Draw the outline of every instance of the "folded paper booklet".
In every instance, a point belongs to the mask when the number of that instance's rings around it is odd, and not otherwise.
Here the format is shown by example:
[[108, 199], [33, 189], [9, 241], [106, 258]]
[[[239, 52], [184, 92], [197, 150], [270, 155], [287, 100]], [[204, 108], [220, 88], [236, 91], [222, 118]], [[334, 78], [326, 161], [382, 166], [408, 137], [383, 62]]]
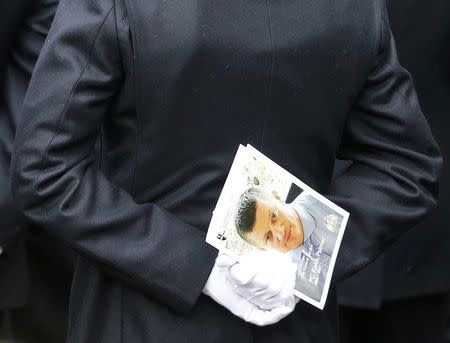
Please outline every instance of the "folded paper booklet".
[[324, 307], [338, 251], [349, 216], [347, 212], [314, 190], [258, 151], [250, 145], [244, 146], [240, 145], [213, 214], [205, 241], [239, 260], [246, 254], [258, 250], [272, 253], [288, 254], [298, 267], [294, 294], [303, 300], [321, 309]]

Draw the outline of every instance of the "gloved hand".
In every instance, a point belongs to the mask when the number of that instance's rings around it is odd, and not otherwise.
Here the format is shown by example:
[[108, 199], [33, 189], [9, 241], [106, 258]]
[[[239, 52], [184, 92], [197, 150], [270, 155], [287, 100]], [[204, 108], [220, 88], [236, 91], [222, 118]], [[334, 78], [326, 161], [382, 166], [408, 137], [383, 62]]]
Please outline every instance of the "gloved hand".
[[227, 279], [232, 282], [235, 292], [245, 298], [262, 309], [270, 310], [284, 305], [288, 303], [297, 303], [299, 299], [293, 295], [295, 284], [297, 269], [297, 265], [291, 261], [291, 257], [287, 254], [275, 251], [253, 251], [242, 257], [238, 263], [234, 258], [224, 254], [220, 254], [217, 259], [216, 264], [220, 267], [226, 270]]
[[[227, 267], [222, 267], [217, 264], [218, 258], [204, 287], [203, 293], [209, 296], [218, 303], [226, 308], [234, 314], [248, 322], [261, 326], [272, 324], [277, 322], [289, 314], [294, 310], [296, 304], [294, 299], [288, 299], [288, 301], [282, 305], [273, 308], [269, 310], [265, 310], [260, 308], [256, 305], [245, 298], [237, 294], [234, 289], [235, 287], [231, 282], [227, 276]], [[222, 256], [221, 252], [218, 257]]]

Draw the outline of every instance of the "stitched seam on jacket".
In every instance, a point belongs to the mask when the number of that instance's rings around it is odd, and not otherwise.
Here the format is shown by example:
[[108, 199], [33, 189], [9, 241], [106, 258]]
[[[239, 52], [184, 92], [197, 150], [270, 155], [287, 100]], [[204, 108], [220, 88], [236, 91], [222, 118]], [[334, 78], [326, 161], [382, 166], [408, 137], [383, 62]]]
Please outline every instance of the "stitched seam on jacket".
[[136, 125], [135, 129], [136, 133], [136, 145], [134, 161], [134, 166], [132, 182], [131, 189], [131, 194], [133, 198], [136, 198], [136, 194], [137, 172], [139, 161], [139, 151], [142, 140], [142, 132], [140, 122], [139, 109], [139, 105], [140, 101], [138, 91], [142, 88], [138, 86], [138, 81], [136, 77], [136, 71], [138, 63], [137, 56], [138, 56], [136, 48], [137, 44], [135, 43], [138, 39], [134, 29], [133, 23], [135, 23], [136, 19], [132, 2], [126, 0], [122, 0], [121, 3], [126, 12], [125, 14], [127, 19], [129, 19], [128, 27], [129, 43], [131, 44], [132, 56], [132, 79], [133, 91], [135, 102], [135, 109], [134, 107], [136, 118]]
[[75, 91], [77, 88], [82, 78], [90, 65], [91, 61], [92, 53], [95, 47], [95, 43], [111, 12], [112, 12], [113, 7], [112, 5], [102, 22], [95, 36], [89, 49], [88, 59], [81, 73], [75, 83], [71, 91], [68, 99], [63, 109], [59, 115], [58, 118], [55, 132], [50, 140], [43, 157], [40, 169], [35, 181], [34, 188], [36, 195], [39, 191], [37, 190], [39, 181], [47, 162], [47, 157], [50, 150], [53, 142], [58, 133], [59, 128], [63, 118], [68, 109]]
[[122, 49], [119, 43], [119, 38], [118, 27], [117, 22], [118, 24], [117, 8], [115, 4], [115, 0], [113, 2], [114, 21], [115, 33], [117, 48], [120, 60], [122, 65], [122, 69], [124, 69], [123, 63], [124, 57], [123, 59], [123, 54]]

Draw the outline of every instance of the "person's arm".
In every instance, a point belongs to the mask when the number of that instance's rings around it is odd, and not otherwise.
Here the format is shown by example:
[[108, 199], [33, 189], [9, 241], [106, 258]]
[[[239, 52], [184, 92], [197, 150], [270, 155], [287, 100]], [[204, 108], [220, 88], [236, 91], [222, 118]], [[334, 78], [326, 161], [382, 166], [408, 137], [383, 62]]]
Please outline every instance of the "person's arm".
[[[36, 3], [33, 7], [31, 1], [10, 2], [17, 7], [13, 14], [14, 28], [9, 34], [14, 42], [14, 47], [5, 44], [3, 53], [8, 56], [8, 62], [6, 66], [5, 73], [0, 81], [2, 85], [0, 92], [0, 275], [6, 275], [7, 268], [13, 268], [14, 264], [10, 260], [21, 255], [14, 250], [18, 249], [23, 253], [22, 242], [24, 220], [11, 195], [10, 188], [11, 181], [10, 172], [11, 157], [16, 125], [20, 118], [21, 108], [32, 73], [40, 51], [51, 26], [58, 2], [57, 0], [48, 0], [44, 2]], [[7, 282], [4, 278], [0, 278], [0, 283]]]
[[129, 193], [109, 181], [98, 169], [94, 163], [94, 143], [103, 120], [108, 114], [113, 99], [121, 87], [123, 72], [116, 32], [117, 19], [114, 1], [82, 0], [62, 0], [59, 6], [48, 38], [37, 63], [24, 104], [23, 119], [18, 129], [12, 163], [13, 175], [12, 189], [14, 196], [27, 217], [55, 235], [69, 242], [81, 253], [89, 257], [106, 271], [127, 284], [179, 311], [189, 311], [201, 293], [213, 266], [217, 251], [205, 242], [205, 234], [199, 229], [182, 222], [179, 218], [153, 203], [138, 204]]
[[376, 63], [371, 71], [365, 86], [348, 119], [337, 158], [354, 162], [333, 180], [328, 198], [350, 212], [350, 217], [337, 260], [334, 277], [338, 280], [358, 270], [370, 262], [401, 234], [411, 228], [427, 214], [431, 207], [435, 206], [438, 192], [438, 177], [442, 162], [441, 155], [419, 106], [417, 96], [410, 75], [398, 62], [395, 43], [390, 29], [384, 2], [381, 0], [379, 48], [376, 57]]

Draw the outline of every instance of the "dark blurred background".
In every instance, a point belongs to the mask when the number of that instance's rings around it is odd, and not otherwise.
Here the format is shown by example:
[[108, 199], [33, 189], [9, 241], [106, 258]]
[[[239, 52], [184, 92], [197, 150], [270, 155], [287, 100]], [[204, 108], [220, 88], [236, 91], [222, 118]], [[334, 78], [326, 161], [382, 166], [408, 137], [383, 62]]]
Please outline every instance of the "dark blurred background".
[[30, 1], [23, 1], [19, 0], [15, 1], [8, 1], [2, 0], [0, 4], [0, 82], [0, 88], [3, 84], [4, 70], [9, 56], [11, 47], [14, 41], [14, 39], [20, 28], [23, 18], [26, 14], [26, 7]]

